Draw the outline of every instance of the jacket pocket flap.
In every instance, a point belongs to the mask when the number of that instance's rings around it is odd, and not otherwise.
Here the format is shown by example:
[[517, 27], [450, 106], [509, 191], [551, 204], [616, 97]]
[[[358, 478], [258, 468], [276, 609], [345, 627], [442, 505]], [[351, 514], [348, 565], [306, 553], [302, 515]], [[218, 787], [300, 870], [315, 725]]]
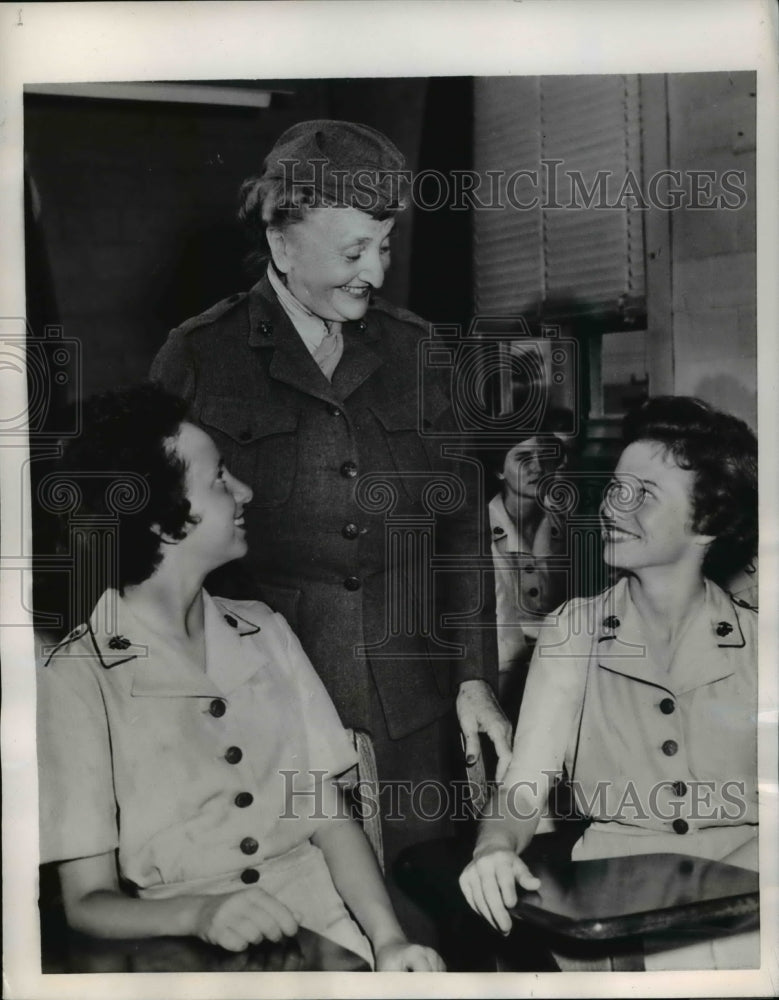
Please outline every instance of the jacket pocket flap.
[[211, 395], [206, 397], [200, 415], [201, 420], [204, 425], [215, 428], [240, 444], [249, 444], [254, 441], [274, 435], [295, 432], [299, 421], [299, 414], [298, 410], [269, 399], [263, 400], [262, 413], [257, 413], [256, 400], [224, 396]]

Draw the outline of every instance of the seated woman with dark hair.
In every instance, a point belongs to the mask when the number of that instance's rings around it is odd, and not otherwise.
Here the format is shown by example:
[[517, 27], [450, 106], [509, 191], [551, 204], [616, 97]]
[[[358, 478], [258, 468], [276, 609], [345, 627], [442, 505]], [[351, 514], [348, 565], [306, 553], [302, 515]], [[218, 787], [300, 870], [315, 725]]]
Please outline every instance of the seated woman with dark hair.
[[[409, 944], [397, 922], [373, 854], [361, 829], [347, 818], [335, 777], [355, 764], [355, 752], [325, 689], [284, 618], [257, 602], [211, 598], [202, 587], [209, 571], [246, 553], [243, 511], [253, 493], [226, 469], [210, 436], [186, 420], [186, 404], [154, 385], [99, 396], [85, 406], [83, 433], [67, 447], [63, 466], [80, 493], [80, 522], [105, 523], [110, 493], [130, 484], [118, 518], [113, 587], [101, 596], [89, 621], [72, 632], [39, 671], [38, 720], [41, 862], [58, 862], [66, 915], [71, 927], [98, 937], [123, 938], [192, 935], [235, 952], [264, 939], [277, 941], [304, 925], [386, 969], [436, 970], [443, 967], [435, 951]], [[120, 876], [135, 887], [135, 897], [121, 891]]]
[[[532, 660], [509, 768], [480, 827], [474, 858], [461, 876], [461, 886], [471, 906], [504, 932], [512, 925], [507, 910], [516, 902], [516, 882], [530, 890], [540, 885], [519, 856], [534, 837], [554, 777], [565, 765], [579, 809], [593, 821], [573, 849], [573, 860], [660, 852], [681, 853], [757, 868], [757, 614], [733, 601], [713, 580], [724, 579], [753, 556], [757, 540], [757, 441], [745, 424], [691, 397], [652, 398], [625, 422], [625, 446], [601, 508], [605, 561], [623, 574], [617, 583], [596, 598], [571, 600], [555, 612], [556, 625], [542, 633]], [[704, 967], [721, 962], [720, 943], [705, 942], [714, 952], [662, 952], [657, 967]]]

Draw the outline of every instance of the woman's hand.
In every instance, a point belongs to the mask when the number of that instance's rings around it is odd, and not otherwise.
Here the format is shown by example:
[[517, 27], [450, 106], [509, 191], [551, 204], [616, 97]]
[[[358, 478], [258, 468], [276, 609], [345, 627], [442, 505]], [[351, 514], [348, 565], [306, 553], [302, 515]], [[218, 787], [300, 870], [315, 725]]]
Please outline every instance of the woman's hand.
[[283, 936], [294, 936], [299, 928], [299, 918], [282, 903], [258, 887], [226, 894], [204, 897], [196, 916], [195, 934], [206, 942], [220, 946], [227, 950], [237, 952], [263, 940], [280, 941]]
[[511, 746], [512, 726], [500, 707], [490, 686], [484, 680], [472, 679], [460, 684], [456, 700], [456, 711], [460, 727], [464, 738], [464, 748], [467, 765], [472, 766], [480, 755], [479, 733], [484, 732], [493, 743], [497, 757], [495, 781], [501, 781], [509, 765], [512, 750]]
[[517, 904], [517, 882], [525, 889], [533, 891], [540, 886], [540, 880], [533, 875], [518, 855], [506, 847], [488, 847], [476, 852], [473, 859], [460, 876], [460, 886], [469, 905], [486, 919], [496, 929], [505, 934], [509, 933], [512, 923], [508, 910]]
[[436, 951], [430, 948], [403, 940], [384, 945], [376, 951], [376, 971], [445, 972], [446, 967], [443, 961]]

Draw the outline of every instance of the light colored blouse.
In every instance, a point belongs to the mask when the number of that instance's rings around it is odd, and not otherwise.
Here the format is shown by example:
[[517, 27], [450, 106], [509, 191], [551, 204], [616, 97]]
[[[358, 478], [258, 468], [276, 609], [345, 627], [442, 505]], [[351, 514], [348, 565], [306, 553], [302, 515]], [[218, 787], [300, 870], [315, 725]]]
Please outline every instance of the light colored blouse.
[[309, 840], [323, 821], [324, 783], [356, 763], [355, 751], [318, 676], [284, 619], [259, 602], [229, 601], [204, 594], [206, 669], [204, 673], [147, 629], [116, 591], [106, 591], [88, 623], [73, 631], [38, 672], [38, 737], [41, 862], [69, 860], [118, 850], [120, 870], [146, 898], [240, 890], [255, 882], [302, 913], [307, 925], [359, 951], [361, 935], [341, 935], [347, 914], [331, 882], [324, 857]]
[[627, 578], [597, 597], [570, 601], [549, 618], [557, 622], [540, 636], [531, 665], [505, 785], [537, 779], [543, 771], [566, 769], [572, 779], [580, 811], [595, 820], [574, 850], [574, 858], [668, 851], [720, 859], [753, 838], [757, 831], [757, 613], [738, 606], [719, 588], [707, 580], [704, 603], [688, 623], [672, 652], [669, 670], [653, 660], [643, 638], [640, 618], [630, 596]]

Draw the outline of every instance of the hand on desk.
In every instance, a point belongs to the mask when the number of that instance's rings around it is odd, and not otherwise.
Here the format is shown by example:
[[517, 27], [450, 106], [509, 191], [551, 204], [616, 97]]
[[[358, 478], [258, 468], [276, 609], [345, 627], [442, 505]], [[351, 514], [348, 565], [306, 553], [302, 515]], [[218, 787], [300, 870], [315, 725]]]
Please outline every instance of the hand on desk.
[[507, 935], [511, 929], [512, 921], [508, 909], [516, 905], [517, 901], [516, 883], [520, 884], [524, 889], [532, 891], [539, 888], [540, 880], [532, 874], [523, 861], [510, 849], [498, 846], [489, 846], [476, 850], [473, 859], [460, 876], [460, 886], [469, 905], [495, 928]]
[[238, 952], [263, 940], [278, 942], [286, 935], [291, 937], [297, 933], [300, 919], [281, 902], [257, 886], [236, 892], [205, 897], [198, 911], [195, 934], [208, 943], [218, 945], [229, 951]]
[[388, 944], [376, 951], [376, 971], [421, 971], [441, 972], [446, 971], [446, 967], [440, 956], [431, 948], [403, 941]]
[[496, 770], [496, 781], [501, 781], [511, 759], [511, 742], [512, 726], [500, 707], [489, 685], [484, 680], [467, 680], [460, 685], [456, 701], [456, 711], [465, 742], [464, 750], [467, 764], [474, 764], [480, 754], [479, 733], [484, 732], [493, 743], [498, 758]]

